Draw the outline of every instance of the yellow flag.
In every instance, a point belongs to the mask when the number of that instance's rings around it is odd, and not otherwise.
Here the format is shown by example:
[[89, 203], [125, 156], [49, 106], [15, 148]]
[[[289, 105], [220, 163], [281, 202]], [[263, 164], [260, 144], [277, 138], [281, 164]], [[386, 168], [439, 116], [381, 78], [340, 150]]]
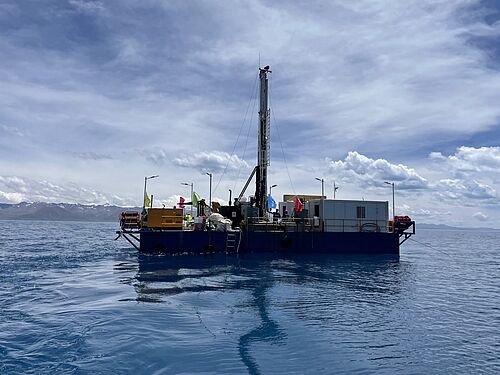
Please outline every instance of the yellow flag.
[[151, 204], [151, 202], [149, 194], [146, 192], [145, 200], [144, 203], [144, 207], [149, 208]]

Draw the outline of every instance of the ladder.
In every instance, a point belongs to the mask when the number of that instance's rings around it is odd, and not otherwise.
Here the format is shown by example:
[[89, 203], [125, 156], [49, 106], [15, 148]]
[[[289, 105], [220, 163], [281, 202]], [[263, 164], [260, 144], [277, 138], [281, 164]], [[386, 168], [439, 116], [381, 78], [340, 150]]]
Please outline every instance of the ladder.
[[236, 232], [227, 232], [226, 245], [226, 252], [235, 252], [235, 250], [237, 250]]

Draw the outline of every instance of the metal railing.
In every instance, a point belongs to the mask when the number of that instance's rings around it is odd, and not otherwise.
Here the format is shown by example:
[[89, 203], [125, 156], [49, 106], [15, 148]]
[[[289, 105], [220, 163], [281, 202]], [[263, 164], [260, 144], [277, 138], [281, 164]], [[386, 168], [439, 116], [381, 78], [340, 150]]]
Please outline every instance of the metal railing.
[[255, 217], [246, 219], [247, 229], [255, 231], [294, 231], [312, 231], [319, 232], [323, 231], [332, 232], [392, 232], [393, 229], [386, 220], [347, 219], [326, 219], [322, 221], [318, 218], [282, 218], [271, 222], [266, 219], [268, 218]]
[[392, 232], [392, 228], [387, 220], [377, 220], [355, 219], [324, 219], [324, 230], [330, 232]]

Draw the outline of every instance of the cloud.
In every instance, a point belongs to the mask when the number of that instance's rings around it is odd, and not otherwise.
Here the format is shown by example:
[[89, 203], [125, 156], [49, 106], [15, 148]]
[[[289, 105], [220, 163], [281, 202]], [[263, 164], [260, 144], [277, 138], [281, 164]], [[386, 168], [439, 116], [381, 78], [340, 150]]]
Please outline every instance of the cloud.
[[441, 219], [445, 216], [451, 216], [452, 212], [448, 209], [444, 209], [440, 210], [435, 207], [429, 208], [417, 207], [413, 207], [405, 203], [401, 203], [396, 205], [397, 211], [405, 215], [410, 215], [416, 219], [422, 218], [429, 219]]
[[[6, 24], [15, 31], [4, 35], [2, 46], [13, 61], [5, 60], [5, 77], [18, 77], [15, 85], [6, 87], [6, 101], [13, 101], [12, 113], [20, 118], [18, 102], [35, 110], [34, 120], [28, 117], [19, 120], [41, 124], [48, 114], [59, 113], [58, 122], [67, 123], [78, 113], [81, 117], [106, 118], [105, 124], [121, 124], [120, 134], [135, 138], [138, 124], [151, 124], [144, 134], [156, 134], [159, 128], [170, 135], [194, 125], [199, 129], [206, 124], [215, 134], [225, 127], [232, 131], [235, 122], [228, 109], [244, 110], [247, 92], [254, 75], [257, 49], [262, 51], [263, 59], [273, 65], [273, 97], [284, 133], [294, 131], [324, 145], [331, 144], [342, 154], [355, 142], [368, 144], [372, 149], [385, 150], [389, 144], [396, 150], [413, 146], [398, 141], [411, 135], [425, 137], [427, 143], [434, 141], [428, 134], [452, 135], [467, 134], [491, 128], [498, 120], [500, 113], [498, 106], [500, 73], [488, 66], [489, 55], [468, 39], [487, 32], [490, 37], [499, 26], [489, 24], [482, 18], [487, 11], [473, 12], [468, 6], [481, 4], [472, 0], [439, 2], [430, 7], [426, 2], [389, 0], [382, 3], [359, 0], [350, 2], [340, 1], [303, 6], [291, 3], [258, 1], [237, 3], [228, 8], [224, 3], [208, 5], [202, 2], [172, 2], [149, 1], [130, 4], [106, 2], [105, 24], [83, 23], [77, 18], [50, 19], [50, 12], [43, 12], [44, 7], [17, 5], [19, 19], [14, 17]], [[69, 3], [81, 12], [103, 9], [104, 2], [73, 0]], [[205, 112], [207, 105], [207, 101], [215, 116], [211, 118], [201, 114], [201, 121], [190, 121], [190, 115]], [[154, 113], [163, 119], [168, 119], [172, 132], [166, 130], [163, 121], [151, 121]], [[195, 148], [202, 149], [203, 139], [190, 137]], [[41, 22], [21, 23], [24, 13]], [[316, 148], [305, 147], [302, 153], [316, 153]], [[36, 100], [20, 88], [29, 88], [28, 93], [36, 92]], [[53, 1], [53, 8], [58, 9], [58, 2]], [[306, 66], [308, 74], [300, 74]]]
[[236, 155], [230, 155], [229, 153], [217, 151], [213, 151], [211, 152], [196, 152], [192, 154], [176, 158], [173, 161], [174, 164], [181, 167], [186, 167], [196, 169], [203, 173], [209, 172], [214, 173], [219, 173], [225, 171], [230, 173], [237, 172], [243, 168], [250, 168], [247, 162], [241, 159]]
[[355, 151], [350, 151], [344, 159], [335, 161], [329, 160], [329, 173], [333, 175], [341, 178], [345, 181], [354, 181], [360, 184], [376, 187], [382, 186], [386, 180], [397, 183], [397, 188], [403, 190], [415, 190], [428, 188], [428, 181], [413, 169], [401, 164], [393, 164], [384, 159], [372, 159]]
[[144, 59], [147, 53], [144, 49], [140, 42], [132, 38], [125, 38], [119, 42], [119, 51], [117, 57], [117, 61], [128, 64], [140, 65], [145, 63]]
[[[43, 2], [14, 1], [0, 5], [0, 101], [2, 105], [0, 124], [0, 169], [3, 175], [18, 175], [20, 170], [35, 181], [49, 181], [60, 189], [29, 181], [12, 189], [1, 187], [3, 199], [18, 199], [20, 193], [26, 199], [61, 197], [88, 200], [108, 198], [107, 190], [123, 196], [142, 196], [141, 178], [149, 173], [169, 176], [169, 181], [193, 181], [200, 186], [208, 185], [187, 168], [219, 173], [227, 166], [229, 173], [248, 166], [243, 153], [231, 151], [251, 96], [259, 51], [263, 64], [271, 64], [272, 142], [277, 141], [274, 117], [278, 119], [286, 158], [291, 167], [301, 163], [309, 167], [295, 170], [299, 187], [309, 189], [311, 167], [328, 156], [332, 175], [375, 191], [385, 180], [396, 181], [400, 190], [419, 194], [418, 209], [435, 205], [452, 206], [456, 215], [472, 220], [455, 202], [481, 205], [496, 201], [498, 152], [495, 148], [460, 147], [449, 156], [440, 146], [483, 145], [484, 134], [491, 135], [489, 142], [497, 138], [500, 115], [499, 22], [486, 3], [479, 0], [429, 1], [372, 0], [291, 2], [259, 0], [233, 3], [229, 8], [225, 2], [148, 0], [132, 2], [68, 0], [47, 0]], [[283, 190], [288, 172], [272, 161], [270, 173]], [[175, 194], [179, 188], [177, 183], [161, 187], [166, 197]], [[255, 109], [248, 121], [251, 134], [256, 134]], [[81, 192], [63, 179], [88, 187]], [[256, 139], [249, 140], [249, 152], [254, 152]], [[428, 167], [428, 152], [435, 163]], [[231, 184], [222, 180], [221, 189]], [[206, 150], [197, 155], [191, 150]]]
[[[154, 200], [154, 206], [156, 207], [164, 205], [166, 207], [180, 206], [179, 205], [181, 195], [174, 194], [165, 198], [155, 199]], [[189, 202], [190, 198], [184, 196], [187, 202], [188, 200]]]
[[24, 137], [25, 135], [23, 131], [16, 127], [4, 125], [0, 125], [0, 131], [1, 131], [9, 135], [17, 136], [20, 137]]
[[104, 6], [102, 2], [98, 1], [86, 0], [69, 0], [69, 4], [73, 6], [79, 11], [83, 13], [87, 13], [91, 14], [99, 12], [103, 10], [104, 10]]
[[[471, 177], [455, 178], [442, 178], [434, 181], [430, 181], [422, 176], [414, 169], [402, 164], [393, 164], [384, 159], [372, 159], [355, 151], [350, 151], [344, 160], [329, 161], [329, 173], [336, 178], [340, 178], [345, 182], [354, 182], [362, 186], [375, 188], [382, 187], [385, 181], [394, 182], [398, 191], [421, 191], [431, 194], [440, 201], [445, 201], [449, 204], [468, 206], [479, 204], [497, 204], [499, 200], [497, 191], [489, 185]], [[412, 210], [422, 216], [426, 216], [425, 211]], [[434, 158], [443, 159], [438, 155], [433, 155]], [[485, 158], [469, 158], [473, 160], [479, 160]]]
[[171, 156], [170, 155], [164, 148], [160, 147], [154, 147], [150, 148], [144, 149], [139, 149], [138, 152], [141, 155], [147, 160], [150, 161], [156, 165], [163, 165], [171, 160]]
[[452, 179], [443, 179], [435, 184], [436, 193], [439, 198], [460, 205], [466, 205], [477, 204], [473, 201], [479, 201], [483, 203], [493, 204], [498, 203], [498, 194], [491, 186], [479, 182], [473, 179], [468, 180]]
[[75, 157], [86, 160], [97, 160], [95, 161], [102, 160], [110, 160], [113, 158], [109, 155], [100, 153], [90, 152], [82, 152], [78, 153], [74, 153]]
[[452, 212], [448, 210], [442, 211], [430, 209], [422, 208], [417, 209], [413, 212], [419, 217], [424, 217], [441, 218], [444, 216], [451, 216]]
[[23, 201], [32, 202], [42, 202], [57, 203], [61, 202], [68, 203], [97, 204], [111, 204], [129, 206], [135, 204], [134, 200], [122, 198], [116, 195], [103, 193], [74, 183], [68, 183], [63, 186], [44, 180], [37, 181], [32, 179], [15, 176], [0, 176], [0, 198], [10, 203], [19, 203]]
[[5, 192], [0, 190], [0, 200], [1, 202], [10, 203], [19, 203], [23, 201], [24, 197], [24, 195], [20, 193], [13, 193]]
[[439, 152], [431, 152], [428, 157], [432, 160], [441, 161], [446, 163], [447, 167], [459, 171], [489, 172], [500, 173], [500, 147], [483, 147], [477, 148], [464, 146], [460, 146], [453, 155], [445, 156]]
[[472, 215], [476, 220], [481, 221], [483, 222], [488, 221], [489, 218], [488, 215], [485, 214], [481, 212], [477, 212]]

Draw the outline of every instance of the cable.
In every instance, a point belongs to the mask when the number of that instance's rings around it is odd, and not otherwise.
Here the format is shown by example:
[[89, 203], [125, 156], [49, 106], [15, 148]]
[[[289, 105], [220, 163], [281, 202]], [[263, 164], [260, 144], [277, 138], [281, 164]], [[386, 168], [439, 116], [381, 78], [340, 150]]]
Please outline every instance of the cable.
[[409, 239], [419, 244], [427, 247], [436, 251], [441, 252], [446, 255], [452, 257], [452, 255], [444, 251], [430, 245], [422, 242], [420, 242], [410, 237]]
[[296, 195], [296, 193], [291, 177], [288, 167], [281, 138], [278, 125], [274, 114], [274, 107], [272, 107], [272, 92], [271, 88], [272, 84], [272, 79], [271, 77], [270, 84], [269, 95], [269, 99], [273, 121], [274, 124], [277, 131], [279, 141], [285, 166], [286, 171], [288, 176], [291, 187], [294, 195]]
[[[250, 131], [252, 127], [250, 125], [250, 123], [249, 123], [246, 140], [242, 156], [242, 160], [244, 160], [248, 143]], [[238, 171], [238, 173], [234, 181], [234, 183], [233, 190], [236, 191], [236, 185], [238, 181], [241, 171], [242, 166], [240, 164], [240, 167]], [[252, 113], [254, 113], [255, 106], [257, 97], [256, 92], [257, 94], [257, 90], [255, 90], [255, 94], [252, 107]]]
[[238, 135], [231, 154], [227, 161], [227, 162], [223, 171], [219, 178], [219, 179], [213, 191], [214, 195], [219, 186], [221, 181], [227, 170], [232, 155], [234, 155], [241, 134], [247, 117], [250, 106], [254, 97], [257, 80], [258, 76], [256, 74], [255, 78], [251, 91], [251, 95], [247, 106], [243, 121], [240, 127]]

